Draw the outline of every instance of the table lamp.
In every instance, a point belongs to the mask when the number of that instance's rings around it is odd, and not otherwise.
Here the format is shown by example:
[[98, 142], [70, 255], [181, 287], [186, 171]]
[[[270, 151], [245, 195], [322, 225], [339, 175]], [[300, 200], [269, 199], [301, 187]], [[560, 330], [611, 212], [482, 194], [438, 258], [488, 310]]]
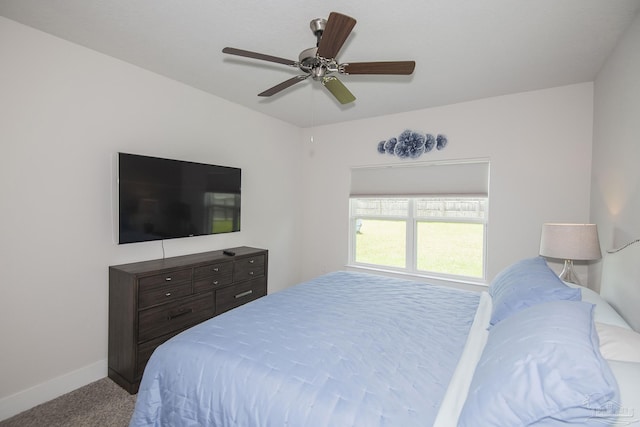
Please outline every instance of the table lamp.
[[581, 285], [573, 267], [573, 260], [583, 261], [596, 260], [601, 258], [601, 254], [597, 228], [597, 224], [576, 224], [544, 223], [542, 229], [540, 245], [540, 255], [544, 257], [560, 259], [564, 259], [564, 267], [559, 277], [564, 281]]

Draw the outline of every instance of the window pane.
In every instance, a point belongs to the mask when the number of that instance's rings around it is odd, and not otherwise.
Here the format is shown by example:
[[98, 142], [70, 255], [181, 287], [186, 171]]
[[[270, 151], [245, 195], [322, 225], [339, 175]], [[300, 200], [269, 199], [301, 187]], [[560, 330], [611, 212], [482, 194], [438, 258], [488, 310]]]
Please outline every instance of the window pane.
[[419, 218], [467, 218], [481, 220], [486, 219], [486, 199], [482, 198], [472, 199], [474, 198], [431, 198], [427, 199], [418, 199], [416, 202], [416, 216]]
[[388, 198], [384, 199], [374, 198], [362, 198], [360, 199], [352, 199], [352, 216], [357, 217], [367, 216], [384, 217], [406, 217], [408, 214], [408, 199], [404, 199]]
[[406, 221], [396, 220], [383, 220], [357, 219], [355, 230], [356, 234], [355, 245], [355, 262], [362, 263], [404, 268], [406, 264]]
[[432, 222], [417, 222], [417, 270], [430, 271], [447, 274], [482, 278], [483, 273], [484, 224], [462, 223]]

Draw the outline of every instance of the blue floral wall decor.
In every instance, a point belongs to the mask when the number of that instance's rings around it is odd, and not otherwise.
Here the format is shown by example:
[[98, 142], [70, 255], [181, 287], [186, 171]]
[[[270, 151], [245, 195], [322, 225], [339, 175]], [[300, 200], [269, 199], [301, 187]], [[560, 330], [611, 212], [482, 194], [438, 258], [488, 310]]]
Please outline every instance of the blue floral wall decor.
[[437, 150], [441, 150], [445, 148], [447, 144], [448, 141], [446, 136], [441, 134], [438, 134], [436, 140], [436, 146]]
[[428, 152], [432, 150], [436, 142], [434, 136], [430, 134], [427, 134], [426, 137], [426, 150], [424, 151]]
[[396, 156], [405, 159], [414, 159], [419, 157], [424, 153], [431, 151], [434, 147], [438, 150], [443, 150], [446, 146], [448, 141], [446, 135], [439, 134], [435, 137], [431, 134], [425, 134], [409, 130], [404, 130], [397, 138], [393, 137], [387, 140], [383, 140], [378, 143], [377, 149], [380, 154], [387, 154]]

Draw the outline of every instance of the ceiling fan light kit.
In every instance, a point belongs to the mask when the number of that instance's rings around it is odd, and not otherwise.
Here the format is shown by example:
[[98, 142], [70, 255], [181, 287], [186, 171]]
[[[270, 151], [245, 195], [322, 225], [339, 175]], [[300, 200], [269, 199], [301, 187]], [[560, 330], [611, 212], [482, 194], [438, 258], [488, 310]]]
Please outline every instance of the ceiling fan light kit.
[[335, 12], [331, 12], [328, 19], [319, 18], [313, 19], [310, 23], [311, 30], [317, 39], [316, 47], [305, 49], [299, 55], [297, 61], [240, 49], [225, 47], [223, 53], [283, 64], [300, 69], [304, 74], [293, 77], [262, 92], [257, 96], [270, 97], [310, 77], [314, 80], [320, 81], [327, 90], [343, 105], [355, 101], [355, 97], [338, 78], [335, 74], [343, 75], [356, 74], [408, 75], [412, 74], [415, 68], [415, 61], [383, 61], [371, 62], [339, 63], [336, 58], [340, 50], [356, 24], [356, 20], [348, 16]]

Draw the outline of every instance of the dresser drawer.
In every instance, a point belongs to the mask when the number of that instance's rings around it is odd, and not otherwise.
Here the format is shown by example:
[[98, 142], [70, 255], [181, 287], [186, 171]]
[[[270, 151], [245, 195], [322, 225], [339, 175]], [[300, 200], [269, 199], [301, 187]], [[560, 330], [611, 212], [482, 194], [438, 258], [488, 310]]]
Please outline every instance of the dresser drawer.
[[157, 307], [139, 311], [139, 323], [138, 342], [146, 341], [195, 324], [214, 316], [214, 299], [213, 292], [208, 292], [203, 294], [190, 297], [174, 303], [166, 304]]
[[171, 333], [141, 344], [138, 347], [137, 359], [136, 364], [136, 378], [139, 379], [141, 378], [145, 367], [151, 356], [156, 347], [166, 341], [170, 338], [178, 334], [182, 330], [171, 332]]
[[164, 286], [157, 286], [149, 288], [139, 288], [139, 299], [138, 303], [140, 309], [146, 308], [155, 305], [171, 302], [182, 297], [191, 295], [192, 291], [191, 282], [186, 282], [178, 283], [168, 282], [168, 284], [164, 284]]
[[226, 275], [217, 275], [208, 277], [201, 279], [194, 282], [194, 292], [197, 293], [202, 292], [226, 285], [231, 284], [233, 280], [232, 277], [231, 271]]
[[246, 282], [238, 285], [230, 286], [217, 290], [216, 291], [216, 315], [234, 308], [253, 300], [257, 299], [267, 294], [266, 277], [263, 277], [258, 279]]
[[264, 275], [265, 271], [265, 259], [264, 255], [259, 255], [259, 256], [243, 258], [236, 260], [234, 267], [234, 280], [239, 281], [256, 278]]
[[233, 270], [233, 263], [230, 261], [227, 262], [215, 263], [195, 268], [194, 271], [194, 279], [199, 279], [204, 277], [222, 275], [231, 275]]
[[183, 269], [181, 270], [177, 270], [155, 275], [141, 278], [139, 280], [139, 290], [145, 290], [149, 288], [166, 285], [166, 284], [179, 282], [182, 281], [190, 281], [192, 276], [192, 269]]

